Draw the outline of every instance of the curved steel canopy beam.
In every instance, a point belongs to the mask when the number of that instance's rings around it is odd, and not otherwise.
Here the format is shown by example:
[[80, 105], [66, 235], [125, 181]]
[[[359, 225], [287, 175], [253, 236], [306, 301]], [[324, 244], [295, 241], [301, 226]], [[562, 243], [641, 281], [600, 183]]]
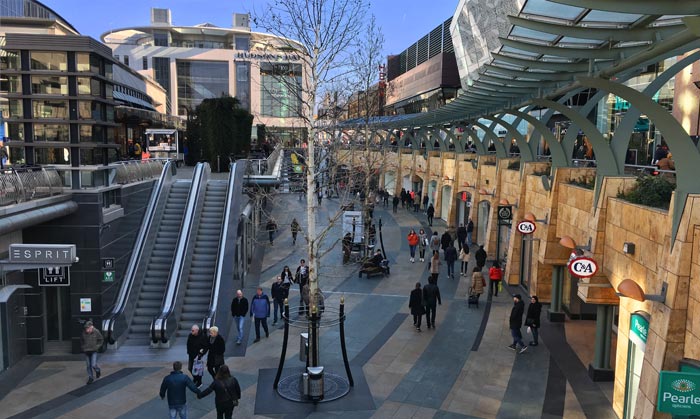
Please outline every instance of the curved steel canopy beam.
[[676, 167], [676, 185], [671, 243], [672, 247], [677, 235], [680, 221], [688, 193], [700, 193], [700, 156], [699, 152], [685, 130], [673, 116], [662, 106], [655, 102], [648, 96], [629, 87], [603, 79], [583, 77], [578, 80], [583, 85], [606, 91], [626, 100], [633, 106], [638, 108], [651, 119], [663, 134], [664, 138], [673, 154]]
[[466, 127], [464, 132], [471, 138], [476, 149], [476, 153], [480, 156], [489, 154], [487, 148], [482, 141], [470, 126]]
[[[531, 162], [535, 160], [531, 149], [530, 148], [528, 143], [525, 138], [517, 129], [517, 123], [519, 123], [519, 118], [516, 119], [515, 124], [508, 123], [503, 120], [504, 114], [501, 115], [485, 116], [484, 119], [488, 119], [493, 121], [504, 127], [508, 131], [508, 135], [516, 141], [520, 150], [520, 160], [526, 162]], [[510, 153], [508, 149], [506, 151], [509, 155]], [[510, 141], [507, 142], [508, 146], [510, 145]]]
[[[534, 60], [514, 57], [499, 53], [491, 53], [492, 57], [496, 60], [511, 64], [535, 69], [562, 72], [587, 72], [589, 69], [589, 62], [551, 62], [539, 60]], [[595, 64], [612, 64], [612, 60], [600, 61]]]
[[[545, 127], [545, 132], [550, 130], [545, 126], [549, 121], [556, 111], [552, 109], [547, 108], [547, 111], [539, 119]], [[565, 103], [572, 98], [578, 94], [582, 92], [583, 89], [576, 89], [569, 92], [556, 101], [560, 103]], [[566, 158], [567, 164], [568, 165], [570, 161], [571, 152], [567, 149], [565, 140], [561, 142], [557, 141], [558, 144], [560, 144]], [[530, 140], [539, 141], [540, 137], [542, 137], [544, 131], [541, 132], [536, 126], [534, 130]]]
[[[551, 153], [553, 167], [566, 167], [570, 165], [570, 161], [567, 157], [561, 144], [557, 140], [553, 133], [548, 129], [546, 125], [535, 117], [525, 112], [519, 110], [511, 109], [504, 112], [508, 113], [523, 119], [530, 123], [537, 132], [540, 133], [548, 145]], [[530, 139], [529, 143], [533, 142], [533, 138], [535, 138], [534, 132]]]
[[584, 58], [600, 60], [611, 59], [619, 59], [621, 55], [630, 56], [648, 49], [648, 46], [619, 47], [615, 48], [575, 48], [547, 46], [539, 44], [535, 44], [522, 41], [499, 37], [499, 41], [501, 45], [509, 47], [539, 54], [550, 55], [572, 58]]
[[674, 33], [679, 32], [685, 28], [683, 24], [645, 28], [641, 27], [635, 28], [603, 28], [576, 26], [533, 19], [513, 16], [507, 16], [512, 25], [545, 33], [570, 37], [606, 41], [615, 41], [619, 42], [632, 41], [649, 41], [653, 42], [665, 38]]
[[550, 87], [562, 82], [546, 81], [522, 80], [514, 80], [509, 78], [499, 77], [491, 75], [485, 74], [480, 74], [478, 79], [474, 82], [477, 83], [483, 80], [484, 81], [494, 83], [507, 87], [536, 88], [546, 87]]
[[[454, 127], [449, 129], [444, 127], [437, 128], [437, 130], [445, 132], [446, 137], [445, 142], [449, 138], [455, 146], [455, 151], [459, 153], [464, 153], [465, 148], [464, 145], [464, 141], [460, 141], [452, 131]], [[450, 146], [447, 146], [448, 151]]]
[[[498, 158], [507, 158], [507, 153], [503, 143], [499, 140], [498, 136], [495, 135], [492, 130], [498, 124], [495, 122], [493, 122], [490, 127], [487, 127], [483, 124], [477, 121], [473, 121], [473, 125], [478, 127], [484, 131], [484, 138], [489, 140], [493, 142], [496, 150], [496, 154]], [[482, 141], [482, 147], [486, 147], [485, 146]], [[488, 151], [486, 148], [486, 154]]]
[[575, 76], [582, 76], [588, 73], [582, 72], [561, 72], [553, 73], [518, 70], [514, 70], [497, 66], [492, 64], [485, 64], [482, 68], [491, 71], [514, 77], [522, 77], [535, 80], [554, 81], [572, 81]]
[[670, 1], [648, 0], [621, 0], [617, 1], [603, 0], [550, 0], [551, 2], [582, 8], [621, 13], [656, 15], [696, 15], [700, 14], [700, 3], [695, 0], [678, 0]]

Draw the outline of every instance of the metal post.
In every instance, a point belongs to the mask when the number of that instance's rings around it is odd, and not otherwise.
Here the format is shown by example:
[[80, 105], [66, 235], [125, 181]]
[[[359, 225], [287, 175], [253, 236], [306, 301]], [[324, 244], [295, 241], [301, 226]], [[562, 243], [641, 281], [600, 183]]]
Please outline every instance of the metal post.
[[344, 295], [340, 301], [339, 318], [340, 320], [339, 325], [339, 329], [341, 345], [341, 349], [345, 368], [349, 383], [352, 388], [354, 386], [354, 382], [350, 368], [346, 347], [344, 327], [345, 316], [344, 309]]
[[596, 334], [594, 348], [594, 356], [593, 367], [601, 369], [610, 369], [610, 353], [612, 326], [612, 306], [604, 305], [597, 305], [596, 330]]
[[221, 156], [217, 155], [217, 173], [220, 173], [221, 172], [220, 167], [220, 157]]
[[319, 337], [318, 322], [319, 320], [317, 306], [314, 304], [311, 309], [310, 325], [311, 329], [309, 347], [309, 351], [310, 367], [318, 367], [320, 362], [319, 357]]
[[499, 262], [499, 266], [500, 264], [500, 232], [501, 228], [500, 221], [497, 221], [497, 232], [496, 230], [497, 236], [497, 242], [496, 240], [497, 247], [496, 252], [496, 256], [495, 260]]
[[284, 328], [284, 332], [282, 348], [278, 370], [273, 384], [273, 388], [276, 389], [278, 388], [278, 384], [280, 380], [284, 365], [285, 360], [289, 334], [289, 308], [288, 299], [285, 299], [284, 304], [284, 309], [283, 316], [285, 325]]
[[562, 299], [564, 267], [560, 265], [554, 265], [552, 271], [552, 278], [551, 301], [550, 308], [548, 311], [548, 319], [552, 322], [562, 322], [566, 319], [562, 310]]

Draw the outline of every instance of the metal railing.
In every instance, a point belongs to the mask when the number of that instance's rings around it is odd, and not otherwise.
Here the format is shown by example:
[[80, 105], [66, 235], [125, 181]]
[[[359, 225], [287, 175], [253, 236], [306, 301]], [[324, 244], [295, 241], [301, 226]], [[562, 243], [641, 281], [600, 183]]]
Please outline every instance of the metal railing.
[[121, 184], [126, 184], [154, 178], [160, 176], [164, 165], [169, 160], [165, 159], [151, 159], [147, 160], [121, 161], [113, 164], [116, 169], [114, 179], [114, 183]]
[[47, 197], [63, 193], [63, 187], [61, 178], [56, 169], [40, 167], [27, 167], [25, 168], [11, 168], [0, 171], [0, 206], [5, 206]]

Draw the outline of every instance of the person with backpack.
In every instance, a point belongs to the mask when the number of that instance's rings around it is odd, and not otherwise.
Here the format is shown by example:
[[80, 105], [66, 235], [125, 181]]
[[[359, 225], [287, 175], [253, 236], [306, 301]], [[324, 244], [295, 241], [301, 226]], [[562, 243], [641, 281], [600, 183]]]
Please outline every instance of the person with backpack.
[[453, 244], [454, 243], [449, 243], [448, 247], [444, 250], [444, 256], [447, 267], [448, 278], [454, 279], [454, 265], [458, 257], [457, 251]]
[[439, 238], [438, 234], [436, 230], [431, 237], [429, 242], [431, 254], [435, 252], [439, 252], [441, 245], [440, 236]]
[[226, 365], [221, 365], [213, 382], [203, 391], [197, 396], [199, 400], [214, 392], [215, 394], [215, 404], [217, 415], [217, 419], [231, 419], [234, 408], [238, 406], [241, 395], [241, 390], [240, 385], [236, 378], [231, 375], [230, 368]]
[[493, 290], [493, 295], [497, 297], [499, 289], [500, 282], [503, 277], [503, 272], [500, 267], [499, 261], [494, 261], [492, 266], [489, 270], [489, 276], [491, 289]]

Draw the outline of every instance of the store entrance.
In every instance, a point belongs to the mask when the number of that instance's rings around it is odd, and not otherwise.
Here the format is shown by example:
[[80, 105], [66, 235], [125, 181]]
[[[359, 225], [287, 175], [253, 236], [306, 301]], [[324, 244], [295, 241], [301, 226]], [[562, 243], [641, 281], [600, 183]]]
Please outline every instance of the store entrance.
[[70, 344], [71, 337], [70, 322], [71, 317], [70, 302], [70, 287], [44, 287], [44, 304], [46, 337], [47, 345], [53, 342], [55, 347], [57, 343], [66, 343]]

